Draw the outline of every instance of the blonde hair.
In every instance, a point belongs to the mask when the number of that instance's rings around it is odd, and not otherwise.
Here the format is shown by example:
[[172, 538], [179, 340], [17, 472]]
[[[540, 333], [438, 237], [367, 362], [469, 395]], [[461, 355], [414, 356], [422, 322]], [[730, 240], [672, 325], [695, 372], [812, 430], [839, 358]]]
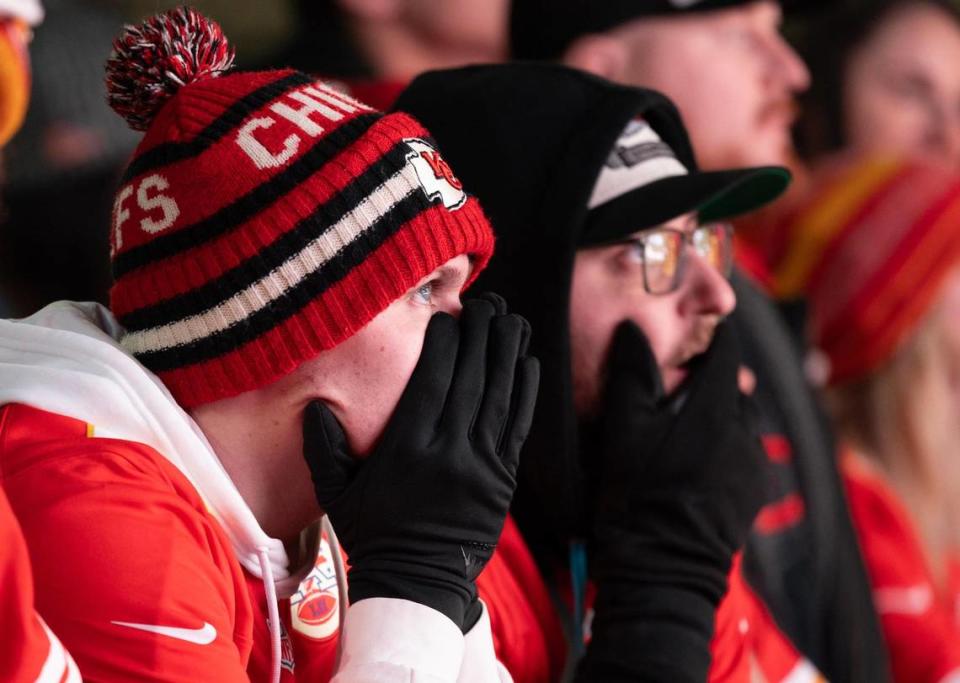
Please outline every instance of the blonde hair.
[[960, 357], [949, 340], [945, 314], [940, 305], [941, 296], [914, 333], [887, 363], [865, 377], [828, 389], [826, 399], [842, 439], [876, 464], [905, 504], [919, 533], [932, 573], [942, 585], [946, 578], [946, 555], [952, 549], [960, 548], [960, 519], [955, 510], [960, 504], [960, 413], [952, 380], [960, 375]]

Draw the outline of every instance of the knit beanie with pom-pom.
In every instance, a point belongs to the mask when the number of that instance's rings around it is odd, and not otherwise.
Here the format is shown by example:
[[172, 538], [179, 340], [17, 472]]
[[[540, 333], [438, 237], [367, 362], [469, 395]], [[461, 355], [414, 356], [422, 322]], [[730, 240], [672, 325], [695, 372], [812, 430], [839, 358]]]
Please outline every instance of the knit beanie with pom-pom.
[[166, 384], [181, 405], [188, 408], [264, 386], [348, 338], [444, 262], [463, 253], [473, 257], [473, 278], [484, 268], [493, 251], [493, 233], [476, 200], [468, 195], [419, 122], [402, 113], [384, 115], [307, 75], [291, 70], [226, 74], [235, 57], [219, 26], [194, 10], [179, 7], [122, 32], [107, 63], [108, 102], [134, 129], [146, 131], [125, 173], [112, 210], [111, 251], [115, 282], [110, 294], [110, 307], [126, 330], [122, 345]]

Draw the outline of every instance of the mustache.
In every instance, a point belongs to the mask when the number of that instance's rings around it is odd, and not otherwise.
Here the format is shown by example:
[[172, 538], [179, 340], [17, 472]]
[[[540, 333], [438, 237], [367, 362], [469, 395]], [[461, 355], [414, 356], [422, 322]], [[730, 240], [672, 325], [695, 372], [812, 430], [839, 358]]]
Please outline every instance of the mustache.
[[785, 119], [791, 124], [796, 120], [800, 113], [799, 106], [793, 98], [786, 97], [772, 100], [762, 106], [758, 115], [759, 122], [764, 123], [778, 119]]
[[676, 367], [684, 366], [707, 350], [712, 342], [715, 331], [721, 320], [718, 316], [705, 319], [701, 319], [696, 322], [691, 333], [672, 358], [670, 364]]

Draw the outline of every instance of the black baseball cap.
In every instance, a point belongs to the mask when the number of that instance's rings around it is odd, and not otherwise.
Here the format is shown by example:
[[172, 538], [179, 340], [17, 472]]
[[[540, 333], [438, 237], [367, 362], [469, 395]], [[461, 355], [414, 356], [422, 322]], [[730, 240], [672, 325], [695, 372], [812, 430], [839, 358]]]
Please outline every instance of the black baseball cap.
[[786, 168], [772, 166], [725, 170], [709, 172], [700, 171], [688, 160], [686, 165], [678, 158], [676, 150], [683, 150], [686, 141], [670, 134], [674, 127], [660, 127], [667, 134], [663, 137], [642, 118], [635, 118], [627, 124], [599, 172], [588, 202], [584, 227], [578, 242], [582, 247], [618, 241], [642, 229], [652, 227], [687, 213], [697, 213], [700, 222], [711, 222], [732, 218], [759, 208], [782, 194], [791, 179]]
[[[625, 23], [645, 17], [677, 15], [723, 9], [752, 3], [758, 0], [511, 0], [510, 33], [510, 45], [512, 58], [526, 60], [553, 60], [559, 58], [565, 49], [578, 37], [592, 33], [604, 32]], [[818, 0], [787, 0], [779, 3], [786, 10], [800, 9], [806, 5], [817, 4]]]

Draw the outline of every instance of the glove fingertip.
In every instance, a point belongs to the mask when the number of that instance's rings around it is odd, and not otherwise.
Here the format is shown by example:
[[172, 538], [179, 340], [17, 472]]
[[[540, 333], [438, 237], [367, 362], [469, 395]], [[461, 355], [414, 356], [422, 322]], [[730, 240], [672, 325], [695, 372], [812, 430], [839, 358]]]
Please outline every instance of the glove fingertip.
[[488, 291], [489, 292], [483, 292], [478, 298], [486, 301], [492, 304], [494, 308], [494, 314], [498, 316], [506, 315], [508, 308], [507, 303], [505, 299], [497, 293]]
[[536, 357], [525, 357], [520, 360], [517, 370], [513, 398], [512, 415], [505, 434], [498, 449], [502, 454], [504, 464], [514, 476], [519, 460], [519, 453], [530, 432], [534, 416], [540, 381], [540, 363]]
[[529, 322], [522, 316], [517, 315], [521, 324], [521, 335], [519, 347], [519, 354], [521, 357], [526, 356], [529, 350], [530, 341], [532, 334], [532, 328]]
[[319, 400], [314, 399], [305, 406], [302, 427], [305, 447], [326, 439], [325, 431], [323, 427], [325, 405]]
[[345, 432], [330, 408], [322, 400], [313, 400], [306, 406], [303, 425], [304, 435], [304, 452], [312, 469], [335, 467], [345, 471], [353, 466], [354, 460], [350, 454]]

